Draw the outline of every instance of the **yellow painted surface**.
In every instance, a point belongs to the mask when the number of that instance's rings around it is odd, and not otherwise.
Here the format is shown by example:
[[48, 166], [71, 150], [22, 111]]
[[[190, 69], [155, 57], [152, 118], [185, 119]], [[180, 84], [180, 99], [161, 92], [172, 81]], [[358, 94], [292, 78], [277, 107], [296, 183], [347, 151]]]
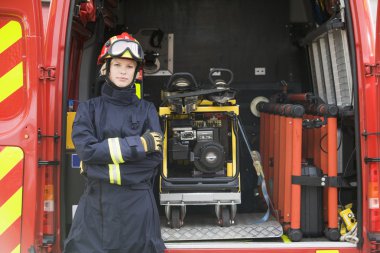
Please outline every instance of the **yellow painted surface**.
[[22, 195], [23, 189], [21, 186], [0, 208], [0, 217], [6, 217], [1, 219], [0, 220], [0, 236], [21, 216], [22, 202]]
[[21, 62], [14, 67], [12, 69], [2, 76], [0, 76], [0, 102], [1, 102], [10, 96], [18, 90], [23, 86], [23, 63]]
[[75, 148], [73, 143], [72, 140], [71, 136], [72, 132], [72, 127], [76, 112], [67, 112], [67, 120], [66, 137], [66, 148], [69, 149], [73, 149]]
[[0, 28], [0, 54], [19, 40], [22, 36], [22, 31], [20, 23], [16, 21], [11, 21], [7, 23], [7, 24]]

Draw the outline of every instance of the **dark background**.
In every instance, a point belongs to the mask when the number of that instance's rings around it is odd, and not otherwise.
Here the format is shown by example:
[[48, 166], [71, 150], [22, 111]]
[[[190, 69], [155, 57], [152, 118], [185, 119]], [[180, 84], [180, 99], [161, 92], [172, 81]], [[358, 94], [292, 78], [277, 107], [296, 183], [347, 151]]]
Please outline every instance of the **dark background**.
[[[208, 79], [209, 69], [215, 67], [231, 69], [234, 74], [234, 80], [231, 85], [238, 90], [237, 99], [242, 120], [251, 143], [254, 149], [259, 149], [259, 118], [253, 116], [249, 109], [250, 103], [256, 96], [268, 96], [281, 91], [280, 80], [288, 82], [290, 91], [307, 91], [310, 87], [308, 77], [308, 69], [305, 50], [299, 47], [292, 41], [291, 32], [290, 1], [283, 1], [269, 0], [263, 1], [241, 0], [179, 0], [175, 1], [165, 0], [126, 1], [128, 8], [121, 7], [124, 20], [120, 21], [129, 33], [137, 33], [139, 29], [148, 28], [160, 28], [164, 33], [174, 33], [174, 72], [191, 72], [202, 87], [209, 83]], [[240, 160], [242, 203], [239, 207], [239, 211], [256, 211], [262, 209], [261, 198], [254, 198], [254, 189], [257, 183], [257, 179], [246, 147], [242, 141], [240, 147]], [[144, 77], [144, 88], [145, 98], [154, 102], [157, 108], [160, 103], [160, 91], [169, 77]], [[266, 76], [255, 76], [254, 71], [255, 67], [266, 67]]]

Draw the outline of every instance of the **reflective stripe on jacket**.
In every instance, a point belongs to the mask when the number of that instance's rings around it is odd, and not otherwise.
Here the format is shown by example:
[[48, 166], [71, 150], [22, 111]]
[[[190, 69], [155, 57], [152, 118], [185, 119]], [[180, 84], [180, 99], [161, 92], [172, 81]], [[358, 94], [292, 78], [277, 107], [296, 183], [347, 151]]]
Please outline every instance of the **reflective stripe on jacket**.
[[105, 83], [102, 90], [102, 96], [94, 98], [79, 104], [75, 119], [73, 125], [72, 138], [77, 152], [84, 165], [87, 175], [92, 178], [103, 179], [108, 181], [112, 184], [125, 185], [134, 184], [148, 181], [152, 177], [153, 169], [159, 164], [162, 159], [161, 153], [153, 153], [146, 156], [140, 137], [146, 130], [154, 131], [162, 133], [156, 109], [152, 103], [137, 98], [134, 89], [118, 90], [114, 89]]

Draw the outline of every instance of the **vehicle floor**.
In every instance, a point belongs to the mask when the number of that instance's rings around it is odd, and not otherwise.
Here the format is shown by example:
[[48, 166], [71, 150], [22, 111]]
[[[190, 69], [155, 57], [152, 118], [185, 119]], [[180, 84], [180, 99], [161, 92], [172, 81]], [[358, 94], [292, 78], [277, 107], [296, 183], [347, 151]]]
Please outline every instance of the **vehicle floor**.
[[259, 222], [264, 213], [236, 213], [235, 224], [229, 227], [222, 227], [217, 224], [217, 218], [211, 215], [195, 214], [186, 215], [184, 225], [179, 229], [172, 229], [167, 222], [166, 217], [161, 216], [161, 228], [162, 236], [168, 249], [217, 249], [221, 248], [226, 249], [235, 249], [240, 248], [251, 249], [256, 248], [260, 249], [271, 248], [278, 248], [280, 249], [289, 248], [289, 250], [299, 248], [313, 248], [317, 247], [321, 249], [342, 248], [357, 248], [355, 243], [337, 241], [335, 242], [328, 240], [325, 236], [315, 237], [305, 237], [299, 242], [292, 242], [285, 234], [279, 222], [272, 216], [265, 222]]
[[264, 214], [262, 213], [237, 213], [236, 215], [234, 224], [228, 227], [221, 227], [218, 223], [216, 216], [211, 214], [209, 215], [189, 214], [185, 217], [183, 226], [178, 229], [171, 229], [165, 217], [161, 216], [161, 228], [162, 236], [165, 242], [194, 241], [226, 240], [256, 239], [261, 238], [280, 238], [283, 234], [283, 230], [281, 225], [274, 217], [270, 217], [266, 222], [260, 221]]

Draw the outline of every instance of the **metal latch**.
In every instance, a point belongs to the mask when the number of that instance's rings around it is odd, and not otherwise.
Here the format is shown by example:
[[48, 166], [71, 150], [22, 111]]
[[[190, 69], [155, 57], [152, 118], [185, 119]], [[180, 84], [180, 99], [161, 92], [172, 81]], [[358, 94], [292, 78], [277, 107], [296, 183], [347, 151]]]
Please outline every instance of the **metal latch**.
[[365, 68], [365, 75], [368, 77], [372, 76], [376, 76], [376, 77], [380, 76], [380, 64], [379, 62], [375, 64], [364, 64]]
[[56, 72], [56, 67], [54, 66], [45, 67], [45, 66], [40, 65], [38, 66], [39, 70], [39, 79], [44, 80], [44, 79], [48, 80], [52, 80], [51, 81], [56, 79], [55, 70]]

